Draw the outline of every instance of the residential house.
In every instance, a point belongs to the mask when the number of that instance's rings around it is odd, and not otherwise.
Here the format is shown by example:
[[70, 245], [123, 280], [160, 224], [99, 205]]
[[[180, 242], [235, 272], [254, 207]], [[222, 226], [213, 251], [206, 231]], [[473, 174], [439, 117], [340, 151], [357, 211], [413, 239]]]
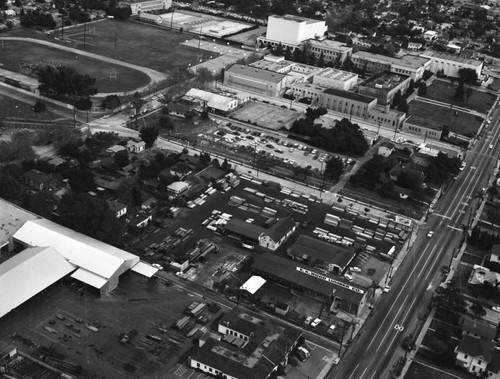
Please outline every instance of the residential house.
[[29, 186], [37, 190], [50, 191], [57, 189], [58, 185], [57, 186], [58, 180], [51, 175], [47, 174], [36, 169], [33, 169], [26, 172], [22, 175], [25, 183]]
[[125, 147], [131, 153], [137, 153], [141, 152], [145, 150], [145, 143], [144, 141], [132, 140], [128, 140]]
[[141, 210], [148, 211], [150, 211], [156, 207], [158, 202], [157, 203], [157, 199], [154, 197], [149, 197], [141, 203]]
[[120, 151], [127, 150], [127, 149], [125, 146], [121, 145], [114, 145], [109, 147], [104, 151], [107, 153], [113, 155], [118, 152]]
[[132, 216], [129, 221], [129, 226], [135, 229], [140, 229], [146, 227], [152, 220], [152, 215], [140, 212]]
[[391, 142], [385, 141], [381, 143], [378, 148], [378, 155], [382, 155], [384, 157], [389, 157], [395, 150], [395, 146]]
[[297, 224], [294, 220], [289, 217], [285, 217], [280, 219], [261, 234], [259, 238], [259, 245], [273, 251], [280, 247], [283, 242], [296, 230]]
[[490, 254], [486, 257], [485, 261], [491, 262], [500, 263], [500, 244], [495, 244], [491, 247], [490, 252]]
[[127, 206], [118, 201], [113, 201], [115, 200], [111, 201], [107, 201], [109, 209], [115, 214], [117, 218], [119, 218], [123, 216], [127, 213]]
[[169, 115], [178, 117], [182, 118], [186, 118], [186, 116], [190, 111], [190, 107], [184, 104], [176, 103], [171, 103], [168, 105], [168, 109]]
[[486, 341], [493, 341], [496, 336], [496, 328], [487, 322], [481, 319], [476, 319], [465, 315], [460, 318], [460, 326], [462, 330], [463, 336], [467, 335], [475, 338], [482, 339]]
[[455, 349], [456, 359], [456, 365], [465, 369], [470, 373], [479, 376], [485, 371], [487, 371], [487, 367], [492, 361], [492, 354], [496, 345], [491, 341], [485, 341], [481, 339], [473, 337], [466, 334]]
[[179, 180], [182, 180], [193, 172], [191, 167], [187, 164], [182, 162], [179, 162], [171, 166], [169, 171], [170, 175], [176, 176]]

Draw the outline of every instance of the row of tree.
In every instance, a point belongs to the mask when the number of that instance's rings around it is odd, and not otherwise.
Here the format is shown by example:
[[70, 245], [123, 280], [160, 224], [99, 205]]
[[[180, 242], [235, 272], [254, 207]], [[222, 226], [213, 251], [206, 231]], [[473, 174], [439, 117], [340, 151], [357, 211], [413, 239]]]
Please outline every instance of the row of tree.
[[[351, 123], [348, 119], [345, 118], [337, 122], [333, 128], [324, 128], [318, 124], [314, 124], [314, 119], [307, 117], [296, 120], [292, 125], [290, 132], [299, 135], [307, 137], [309, 143], [316, 147], [324, 149], [331, 152], [349, 155], [361, 156], [365, 154], [369, 146], [359, 125]], [[326, 108], [320, 111], [326, 113]], [[318, 111], [308, 111], [313, 113]]]

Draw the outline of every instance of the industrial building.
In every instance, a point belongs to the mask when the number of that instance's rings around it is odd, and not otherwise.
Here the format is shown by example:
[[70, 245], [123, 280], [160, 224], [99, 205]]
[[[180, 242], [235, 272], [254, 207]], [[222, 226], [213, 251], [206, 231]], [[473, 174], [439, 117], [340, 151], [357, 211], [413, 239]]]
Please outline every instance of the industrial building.
[[245, 65], [234, 64], [224, 72], [224, 76], [223, 80], [224, 84], [247, 91], [270, 96], [277, 96], [284, 92], [286, 88], [292, 80], [291, 76]]
[[309, 266], [301, 262], [297, 262], [287, 258], [280, 257], [272, 253], [266, 253], [256, 258], [252, 268], [253, 274], [288, 287], [288, 288], [301, 291], [323, 299], [327, 302], [331, 310], [335, 311], [339, 309], [356, 316], [367, 302], [368, 293], [374, 289], [369, 288], [365, 288], [349, 282], [342, 277], [337, 275], [332, 275], [324, 271]]
[[232, 97], [224, 96], [214, 93], [194, 88], [191, 88], [182, 98], [183, 101], [187, 101], [193, 104], [194, 102], [202, 110], [206, 109], [209, 112], [218, 114], [225, 115], [238, 106], [238, 100]]

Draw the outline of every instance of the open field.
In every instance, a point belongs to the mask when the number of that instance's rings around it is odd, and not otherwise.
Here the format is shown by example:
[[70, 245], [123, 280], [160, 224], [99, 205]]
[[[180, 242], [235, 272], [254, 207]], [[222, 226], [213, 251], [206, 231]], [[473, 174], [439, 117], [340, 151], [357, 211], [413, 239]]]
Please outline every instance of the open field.
[[464, 112], [454, 109], [453, 110], [448, 107], [436, 105], [414, 99], [409, 105], [409, 115], [413, 115], [424, 118], [430, 119], [447, 124], [451, 132], [466, 136], [471, 136], [476, 134], [482, 122], [482, 118], [469, 113]]
[[33, 100], [32, 104], [27, 103], [5, 96], [0, 94], [0, 120], [4, 118], [16, 118], [25, 120], [27, 119], [37, 121], [49, 121], [57, 118], [58, 116], [54, 114], [47, 110], [43, 112], [37, 114], [33, 112], [33, 108], [35, 101]]
[[230, 117], [242, 121], [272, 129], [280, 129], [283, 127], [288, 127], [293, 121], [299, 117], [299, 113], [289, 109], [259, 102], [254, 102], [250, 101], [243, 105], [243, 107], [232, 113]]
[[62, 65], [72, 67], [81, 73], [96, 78], [96, 86], [101, 93], [109, 93], [126, 91], [130, 91], [148, 84], [150, 80], [149, 76], [139, 71], [123, 66], [75, 54], [64, 50], [25, 41], [4, 41], [0, 56], [0, 61], [2, 68], [32, 76], [32, 74], [20, 68], [20, 62], [29, 65], [35, 65], [39, 64], [43, 66], [49, 64]]
[[[453, 84], [449, 82], [443, 81], [438, 79], [433, 81], [431, 85], [427, 88], [427, 92], [425, 97], [431, 99], [443, 102], [448, 104], [452, 104], [469, 109], [474, 110], [480, 113], [487, 113], [495, 101], [495, 95], [477, 90], [472, 87], [472, 93], [467, 103], [464, 95], [464, 101], [456, 101], [453, 99], [458, 83]], [[466, 90], [467, 92], [467, 86], [465, 86]]]
[[[105, 20], [88, 27], [86, 35], [86, 51], [157, 70], [166, 73], [170, 72], [174, 67], [185, 66], [196, 61], [196, 57], [200, 54], [200, 50], [179, 45], [193, 36], [146, 24], [126, 21]], [[83, 50], [84, 26], [82, 25], [66, 30], [65, 35], [65, 41], [71, 41], [69, 46]]]

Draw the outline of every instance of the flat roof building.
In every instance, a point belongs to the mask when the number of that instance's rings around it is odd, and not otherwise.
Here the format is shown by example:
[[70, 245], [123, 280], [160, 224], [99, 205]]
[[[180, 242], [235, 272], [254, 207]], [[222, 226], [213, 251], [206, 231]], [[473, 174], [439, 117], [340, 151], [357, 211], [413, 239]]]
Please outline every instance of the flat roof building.
[[422, 77], [425, 70], [430, 70], [431, 64], [431, 60], [428, 58], [421, 55], [406, 55], [400, 58], [396, 57], [390, 57], [378, 54], [374, 54], [366, 51], [359, 51], [352, 54], [352, 61], [355, 67], [361, 70], [365, 70], [369, 73], [378, 73], [386, 71], [409, 76], [415, 81], [416, 81]]
[[8, 251], [12, 249], [14, 245], [12, 242], [12, 237], [19, 228], [26, 222], [30, 220], [35, 220], [40, 218], [39, 216], [15, 205], [5, 200], [0, 198], [0, 253]]
[[345, 71], [332, 68], [325, 68], [313, 76], [312, 83], [318, 85], [325, 87], [331, 88], [335, 88], [347, 91], [352, 90], [356, 85], [358, 81], [358, 75], [350, 72]]
[[172, 5], [172, 0], [147, 0], [145, 1], [129, 1], [125, 3], [130, 6], [132, 15], [139, 15], [142, 13], [151, 12], [170, 9]]
[[282, 93], [292, 80], [291, 76], [246, 65], [234, 64], [224, 72], [224, 84], [247, 91], [270, 96], [277, 96]]
[[475, 71], [478, 77], [480, 77], [484, 63], [485, 62], [469, 58], [464, 58], [459, 55], [451, 54], [432, 50], [428, 50], [419, 55], [432, 61], [429, 70], [436, 74], [439, 72], [446, 76], [453, 77], [459, 77], [459, 70], [463, 68], [471, 69]]
[[310, 44], [310, 50], [315, 56], [318, 61], [323, 54], [323, 60], [328, 63], [329, 62], [338, 62], [343, 63], [347, 57], [352, 55], [352, 47], [348, 46], [344, 43], [337, 41], [325, 39], [323, 40], [311, 39], [306, 42]]
[[412, 134], [417, 135], [426, 139], [440, 140], [442, 133], [444, 123], [430, 119], [419, 117], [420, 116], [410, 115], [404, 122], [401, 128], [402, 131]]
[[358, 85], [358, 93], [368, 96], [377, 98], [377, 105], [388, 105], [392, 104], [394, 97], [399, 90], [400, 96], [405, 93], [410, 84], [410, 77], [408, 76], [391, 72], [385, 71], [371, 77]]
[[332, 88], [328, 88], [319, 97], [318, 106], [327, 108], [340, 113], [366, 119], [369, 117], [369, 111], [378, 104], [376, 98], [353, 92]]

